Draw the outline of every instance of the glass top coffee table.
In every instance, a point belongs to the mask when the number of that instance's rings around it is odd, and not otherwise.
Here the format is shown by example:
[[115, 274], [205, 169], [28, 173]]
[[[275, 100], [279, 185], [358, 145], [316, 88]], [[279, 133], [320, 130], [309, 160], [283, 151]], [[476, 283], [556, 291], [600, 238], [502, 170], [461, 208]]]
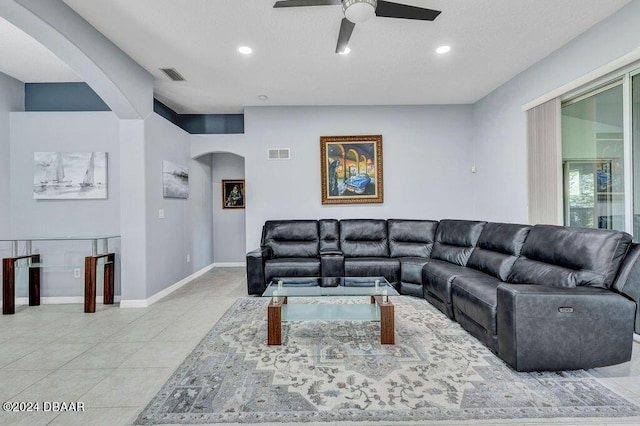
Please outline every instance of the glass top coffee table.
[[[397, 291], [388, 283], [384, 277], [354, 277], [332, 278], [300, 277], [281, 277], [272, 279], [262, 296], [271, 298], [268, 307], [268, 333], [267, 340], [269, 345], [280, 345], [282, 341], [282, 321], [380, 321], [381, 344], [395, 344], [394, 306], [389, 297], [399, 295]], [[348, 299], [367, 297], [370, 303], [323, 303], [311, 304], [305, 303], [297, 304], [292, 302], [291, 298], [306, 298], [309, 297], [319, 298], [321, 302], [324, 297], [338, 297]]]

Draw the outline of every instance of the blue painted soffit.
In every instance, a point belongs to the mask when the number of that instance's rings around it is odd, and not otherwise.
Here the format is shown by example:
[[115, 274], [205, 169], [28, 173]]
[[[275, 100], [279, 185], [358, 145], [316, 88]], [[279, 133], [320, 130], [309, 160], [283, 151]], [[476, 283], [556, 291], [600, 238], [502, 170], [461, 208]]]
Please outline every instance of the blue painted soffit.
[[[25, 83], [25, 111], [111, 111], [106, 103], [93, 91], [89, 85], [83, 82], [73, 83]], [[154, 112], [191, 134], [221, 134], [244, 133], [244, 114], [179, 114], [160, 102], [154, 99]]]
[[244, 133], [244, 114], [179, 114], [159, 101], [154, 98], [154, 112], [155, 112], [191, 134], [231, 134]]
[[110, 111], [110, 109], [104, 101], [85, 83], [25, 83], [25, 111]]

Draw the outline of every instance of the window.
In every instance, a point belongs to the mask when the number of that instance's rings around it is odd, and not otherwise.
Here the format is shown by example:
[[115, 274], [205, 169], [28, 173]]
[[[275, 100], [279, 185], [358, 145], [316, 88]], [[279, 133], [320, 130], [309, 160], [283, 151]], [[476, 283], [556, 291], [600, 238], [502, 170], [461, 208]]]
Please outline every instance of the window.
[[622, 230], [626, 229], [625, 185], [624, 178], [625, 160], [624, 137], [624, 104], [623, 79], [616, 81], [564, 102], [562, 106], [562, 149], [564, 212], [564, 224], [570, 226]]

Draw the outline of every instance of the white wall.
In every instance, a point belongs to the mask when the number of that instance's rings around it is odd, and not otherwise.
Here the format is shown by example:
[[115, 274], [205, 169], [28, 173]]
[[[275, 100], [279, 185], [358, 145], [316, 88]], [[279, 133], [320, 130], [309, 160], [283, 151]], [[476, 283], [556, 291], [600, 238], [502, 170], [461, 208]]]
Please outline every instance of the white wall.
[[[213, 247], [214, 263], [219, 264], [244, 262], [247, 251], [245, 245], [245, 209], [222, 209], [222, 202], [223, 197], [221, 180], [226, 179], [244, 179], [245, 175], [244, 164], [244, 158], [238, 155], [227, 153], [216, 153], [211, 155], [212, 161], [213, 215], [212, 219], [213, 227]], [[245, 193], [245, 202], [251, 202]]]
[[[120, 182], [119, 164], [120, 159], [118, 118], [111, 112], [11, 112], [11, 214], [12, 234], [18, 236], [47, 236], [119, 234]], [[108, 156], [108, 198], [103, 200], [34, 200], [33, 195], [33, 152], [72, 152], [105, 151]]]
[[[179, 281], [197, 270], [211, 263], [211, 243], [203, 239], [198, 241], [201, 246], [194, 245], [194, 235], [211, 235], [211, 221], [210, 196], [211, 190], [210, 166], [205, 162], [192, 162], [190, 156], [190, 135], [183, 130], [154, 113], [145, 120], [146, 195], [147, 235], [147, 298]], [[162, 186], [162, 160], [167, 160], [190, 168], [189, 184], [190, 190], [189, 199], [164, 198]], [[159, 209], [164, 209], [165, 219], [159, 219]], [[193, 260], [187, 262], [187, 254]], [[193, 214], [196, 210], [201, 214]]]
[[190, 160], [189, 173], [190, 188], [189, 203], [191, 222], [192, 247], [191, 249], [192, 267], [192, 271], [196, 271], [215, 262], [214, 255], [213, 227], [214, 225], [212, 219], [214, 202], [211, 176], [212, 172], [212, 163], [210, 154], [199, 158]]
[[[119, 213], [120, 209], [120, 152], [118, 119], [112, 112], [14, 112], [10, 114], [11, 138], [10, 168], [11, 178], [11, 194], [10, 198], [11, 234], [12, 238], [120, 235]], [[101, 200], [34, 200], [33, 195], [33, 152], [78, 152], [104, 151], [108, 153], [108, 198]], [[71, 242], [33, 242], [34, 252], [40, 253], [44, 264], [56, 266], [44, 268], [41, 272], [41, 296], [82, 296], [84, 290], [82, 278], [73, 278], [73, 268], [84, 268], [84, 256], [91, 255], [91, 241]], [[26, 280], [18, 280], [17, 297], [26, 296]], [[109, 251], [114, 251], [119, 260], [120, 240], [110, 240]], [[115, 267], [115, 295], [120, 294], [120, 278], [119, 267]], [[100, 287], [97, 294], [103, 294]], [[21, 245], [21, 255], [24, 249]]]
[[[246, 249], [251, 250], [259, 246], [262, 226], [267, 219], [368, 218], [417, 218], [430, 219], [457, 218], [476, 219], [473, 198], [472, 107], [467, 105], [457, 106], [436, 106], [324, 107], [245, 107], [245, 134], [238, 149], [244, 152], [247, 200], [246, 215]], [[320, 187], [320, 136], [341, 135], [365, 135], [382, 134], [383, 141], [384, 203], [357, 205], [322, 205]], [[267, 148], [291, 148], [291, 161], [267, 161]]]
[[0, 200], [4, 200], [0, 205], [0, 236], [5, 236], [9, 234], [11, 228], [10, 219], [10, 184], [11, 180], [10, 167], [10, 112], [15, 111], [24, 111], [24, 84], [0, 72]]
[[629, 4], [613, 15], [606, 19], [500, 87], [473, 106], [473, 136], [478, 170], [475, 199], [477, 217], [487, 220], [525, 223], [527, 219], [527, 168], [526, 145], [526, 114], [522, 110], [523, 105], [629, 53], [640, 45], [640, 1], [632, 0]]

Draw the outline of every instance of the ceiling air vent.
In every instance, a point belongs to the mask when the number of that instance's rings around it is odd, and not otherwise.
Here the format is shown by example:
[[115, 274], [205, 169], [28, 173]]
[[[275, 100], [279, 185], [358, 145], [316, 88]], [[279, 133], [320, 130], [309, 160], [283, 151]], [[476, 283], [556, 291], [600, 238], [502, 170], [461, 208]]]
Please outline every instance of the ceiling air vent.
[[164, 72], [171, 80], [176, 81], [185, 81], [186, 79], [174, 68], [160, 68], [160, 70]]
[[268, 160], [289, 160], [290, 158], [290, 148], [271, 148], [273, 149], [268, 149]]

